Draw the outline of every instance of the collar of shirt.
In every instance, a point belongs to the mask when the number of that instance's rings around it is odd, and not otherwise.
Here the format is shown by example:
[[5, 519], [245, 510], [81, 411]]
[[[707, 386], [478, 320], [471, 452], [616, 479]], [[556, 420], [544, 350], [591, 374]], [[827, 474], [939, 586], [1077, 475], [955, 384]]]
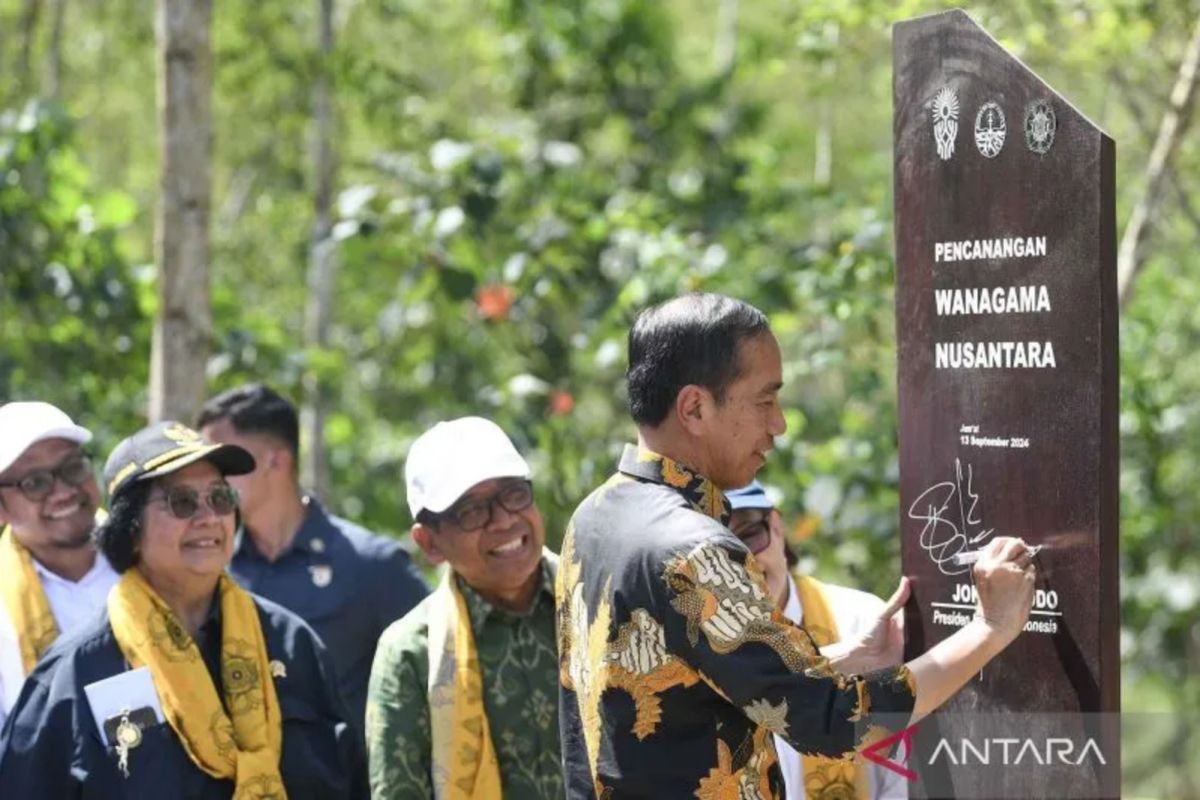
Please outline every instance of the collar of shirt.
[[727, 526], [731, 515], [730, 504], [721, 491], [709, 480], [690, 468], [668, 457], [634, 445], [626, 445], [618, 466], [619, 472], [636, 479], [665, 485], [682, 494], [694, 509], [715, 519]]
[[522, 615], [499, 607], [481, 596], [476, 591], [457, 576], [458, 585], [463, 594], [467, 607], [472, 629], [476, 631], [480, 630], [487, 620], [493, 615], [501, 621], [516, 622], [533, 615], [540, 603], [549, 602], [552, 608], [555, 601], [555, 581], [551, 570], [544, 556], [539, 563], [540, 581], [529, 611]]
[[39, 562], [36, 558], [32, 559], [35, 571], [38, 575], [44, 586], [49, 583], [58, 585], [68, 590], [77, 589], [85, 589], [97, 581], [115, 575], [114, 571], [102, 553], [96, 552], [94, 564], [89, 571], [77, 581], [73, 581], [53, 573]]
[[[281, 556], [298, 550], [321, 555], [327, 551], [332, 534], [337, 532], [321, 504], [313, 496], [304, 496], [303, 501], [306, 508], [306, 513], [288, 549]], [[253, 555], [262, 559], [262, 554], [254, 544], [244, 525], [236, 533], [234, 553], [240, 555]]]
[[801, 625], [803, 620], [803, 610], [799, 598], [798, 588], [794, 579], [789, 572], [787, 586], [789, 594], [783, 610], [783, 615], [792, 622], [797, 625]]

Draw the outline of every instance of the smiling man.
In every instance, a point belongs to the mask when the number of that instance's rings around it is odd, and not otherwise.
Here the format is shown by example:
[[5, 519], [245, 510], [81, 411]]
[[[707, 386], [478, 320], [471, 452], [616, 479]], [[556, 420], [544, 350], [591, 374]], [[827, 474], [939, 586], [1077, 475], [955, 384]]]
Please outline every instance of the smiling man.
[[559, 800], [563, 793], [556, 703], [558, 667], [554, 634], [554, 557], [543, 550], [544, 528], [532, 491], [529, 466], [502, 430], [488, 419], [465, 417], [436, 425], [413, 442], [405, 466], [408, 502], [415, 521], [411, 536], [433, 563], [448, 565], [437, 589], [381, 637], [371, 674], [367, 708], [367, 737], [372, 795], [377, 800], [456, 797], [488, 799]]
[[97, 553], [91, 539], [100, 497], [90, 461], [81, 449], [93, 436], [55, 406], [41, 402], [12, 402], [0, 407], [0, 665], [0, 725], [13, 707], [25, 679], [44, 652], [57, 638], [98, 613], [118, 576], [101, 554]]
[[806, 631], [787, 622], [776, 610], [759, 565], [728, 527], [729, 505], [722, 491], [749, 484], [786, 425], [777, 399], [782, 383], [781, 351], [762, 312], [744, 303], [719, 295], [691, 293], [639, 314], [629, 335], [628, 395], [640, 440], [626, 449], [615, 475], [577, 508], [565, 537], [557, 586], [562, 744], [567, 798], [782, 798], [783, 788], [772, 736], [782, 737], [800, 752], [839, 757], [852, 754], [866, 737], [906, 725], [937, 707], [1019, 634], [1032, 604], [1034, 572], [1029, 551], [1019, 539], [1001, 538], [990, 544], [974, 569], [980, 600], [976, 619], [927, 653], [902, 667], [884, 667], [897, 651], [890, 621], [906, 597], [906, 582], [862, 638], [820, 650]]

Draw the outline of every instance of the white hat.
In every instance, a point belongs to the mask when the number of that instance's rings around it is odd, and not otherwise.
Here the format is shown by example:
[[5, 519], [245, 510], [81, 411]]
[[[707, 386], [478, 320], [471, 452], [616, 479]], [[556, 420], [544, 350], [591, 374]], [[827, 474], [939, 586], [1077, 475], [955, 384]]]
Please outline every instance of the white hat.
[[10, 402], [0, 407], [0, 474], [8, 469], [30, 447], [38, 442], [50, 439], [65, 439], [81, 445], [89, 442], [92, 438], [91, 432], [75, 424], [68, 415], [53, 405], [43, 402]]
[[446, 510], [475, 485], [487, 480], [508, 477], [530, 478], [530, 468], [501, 428], [491, 421], [480, 417], [464, 417], [455, 420], [439, 422], [415, 440], [408, 453], [405, 468], [408, 504], [414, 520], [423, 509], [437, 514]]

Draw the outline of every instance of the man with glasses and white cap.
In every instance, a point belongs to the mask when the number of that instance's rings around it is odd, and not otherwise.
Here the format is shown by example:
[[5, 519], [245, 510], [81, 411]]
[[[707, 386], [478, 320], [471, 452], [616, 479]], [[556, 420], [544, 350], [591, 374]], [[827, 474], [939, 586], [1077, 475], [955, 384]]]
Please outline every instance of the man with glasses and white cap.
[[58, 637], [94, 616], [105, 603], [106, 596], [118, 577], [104, 557], [96, 552], [91, 538], [101, 498], [89, 459], [81, 449], [93, 436], [57, 407], [45, 402], [13, 402], [0, 406], [0, 638], [0, 724], [11, 710], [26, 678], [43, 653]]
[[[731, 509], [729, 527], [750, 551], [761, 568], [774, 605], [790, 621], [805, 628], [819, 647], [854, 639], [870, 632], [886, 607], [884, 600], [866, 592], [817, 580], [801, 572], [798, 558], [786, 541], [782, 517], [766, 488], [756, 480], [743, 488], [725, 493]], [[840, 759], [801, 754], [784, 739], [776, 736], [775, 744], [788, 800], [830, 797], [853, 797], [894, 800], [908, 796], [905, 778], [896, 771], [848, 758]], [[896, 653], [893, 665], [898, 665], [900, 653]]]
[[415, 520], [411, 536], [433, 564], [449, 565], [436, 591], [383, 633], [376, 654], [369, 684], [366, 723], [372, 796], [375, 800], [432, 797], [559, 799], [563, 794], [558, 728], [554, 588], [556, 557], [543, 550], [544, 527], [532, 493], [529, 467], [504, 432], [489, 419], [467, 417], [437, 424], [414, 441], [405, 464], [408, 504]]

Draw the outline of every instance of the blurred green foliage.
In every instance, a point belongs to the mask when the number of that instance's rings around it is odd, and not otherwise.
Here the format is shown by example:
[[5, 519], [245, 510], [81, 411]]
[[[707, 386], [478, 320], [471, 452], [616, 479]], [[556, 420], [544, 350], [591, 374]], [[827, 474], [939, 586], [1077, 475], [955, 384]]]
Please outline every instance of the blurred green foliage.
[[[897, 575], [895, 351], [892, 313], [890, 23], [942, 8], [938, 3], [689, 1], [369, 0], [338, 4], [334, 63], [316, 60], [314, 4], [262, 0], [216, 6], [213, 29], [215, 142], [212, 271], [216, 339], [208, 370], [213, 392], [248, 379], [264, 379], [297, 399], [304, 374], [317, 371], [337, 387], [324, 442], [331, 458], [335, 508], [373, 528], [400, 536], [408, 528], [401, 465], [411, 439], [436, 420], [474, 412], [495, 418], [530, 456], [550, 539], [555, 543], [573, 506], [611, 471], [621, 444], [635, 435], [623, 409], [624, 336], [635, 311], [654, 301], [697, 287], [743, 297], [767, 311], [784, 348], [788, 430], [763, 478], [781, 489], [797, 542], [817, 573], [884, 594]], [[36, 79], [0, 84], [0, 354], [0, 398], [39, 397], [58, 402], [96, 430], [101, 453], [137, 425], [145, 406], [150, 321], [153, 316], [152, 221], [157, 166], [151, 14], [132, 0], [67, 6], [60, 105], [37, 100]], [[1192, 481], [1200, 469], [1200, 287], [1195, 273], [1197, 140], [1184, 141], [1155, 224], [1148, 263], [1121, 325], [1122, 605], [1127, 707], [1200, 701], [1200, 556], [1194, 546], [1200, 499]], [[1119, 221], [1128, 215], [1198, 2], [1016, 0], [968, 8], [980, 23], [1107, 130], [1118, 143]], [[309, 140], [311, 78], [324, 68], [333, 76], [338, 108], [337, 292], [331, 347], [307, 352], [300, 344], [312, 209]], [[24, 2], [0, 0], [0, 70], [16, 64]], [[1200, 786], [1183, 770], [1155, 776], [1155, 794], [1195, 798]], [[739, 9], [731, 70], [717, 57], [722, 7]], [[814, 167], [823, 134], [831, 144], [828, 181]], [[1195, 720], [1179, 719], [1172, 741], [1196, 743]], [[35, 68], [51, 46], [43, 25], [31, 41]]]

